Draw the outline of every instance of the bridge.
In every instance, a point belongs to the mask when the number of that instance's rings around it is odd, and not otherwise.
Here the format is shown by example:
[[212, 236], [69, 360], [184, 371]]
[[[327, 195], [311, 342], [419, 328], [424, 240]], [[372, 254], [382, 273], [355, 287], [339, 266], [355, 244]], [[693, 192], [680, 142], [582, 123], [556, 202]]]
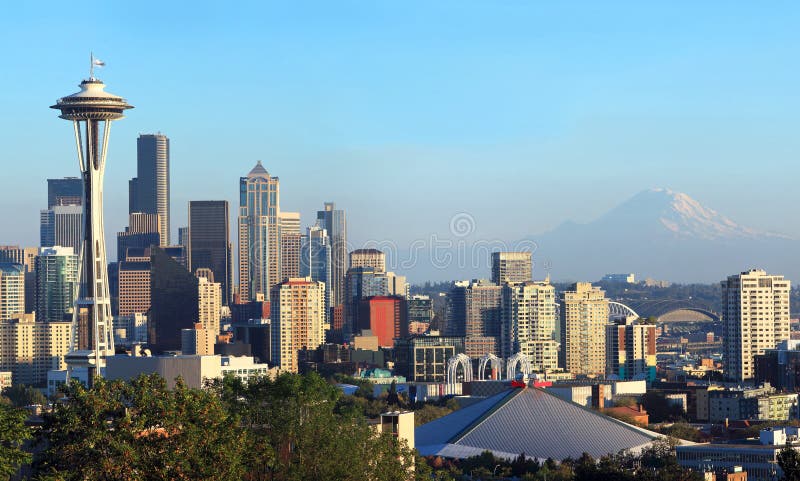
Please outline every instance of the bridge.
[[658, 322], [696, 322], [700, 321], [719, 322], [720, 318], [719, 314], [715, 312], [708, 306], [703, 303], [689, 300], [664, 299], [666, 300], [639, 300], [627, 302], [627, 306], [641, 317], [655, 317]]

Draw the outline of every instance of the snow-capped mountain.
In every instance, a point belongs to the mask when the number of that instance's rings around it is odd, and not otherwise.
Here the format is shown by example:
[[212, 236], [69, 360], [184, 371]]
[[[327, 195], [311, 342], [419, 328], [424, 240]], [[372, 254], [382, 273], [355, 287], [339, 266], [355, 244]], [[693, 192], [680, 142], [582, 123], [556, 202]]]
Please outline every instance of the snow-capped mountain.
[[712, 282], [752, 267], [760, 267], [789, 277], [800, 272], [798, 253], [800, 242], [783, 235], [758, 231], [738, 224], [729, 218], [701, 204], [687, 194], [666, 189], [651, 189], [639, 193], [594, 221], [586, 224], [567, 222], [552, 231], [531, 238], [539, 245], [534, 257], [539, 267], [537, 277], [542, 275], [541, 266], [546, 265], [555, 279], [594, 280], [609, 272], [633, 272], [641, 275], [681, 282]]

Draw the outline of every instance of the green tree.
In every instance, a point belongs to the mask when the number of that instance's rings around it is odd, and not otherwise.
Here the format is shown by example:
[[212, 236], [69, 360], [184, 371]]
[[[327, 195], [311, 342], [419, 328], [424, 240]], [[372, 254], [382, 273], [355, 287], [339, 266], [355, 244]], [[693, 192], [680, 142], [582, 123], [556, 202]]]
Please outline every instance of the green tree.
[[193, 479], [240, 480], [244, 474], [245, 436], [235, 415], [229, 414], [214, 393], [187, 388], [179, 378], [175, 389], [167, 389], [166, 382], [157, 375], [143, 375], [129, 383], [97, 378], [91, 390], [74, 381], [67, 387], [64, 400], [56, 405], [52, 413], [45, 414], [41, 440], [42, 451], [34, 458], [34, 467], [40, 479], [69, 481], [73, 480], [90, 481], [96, 480], [113, 481]]
[[30, 455], [22, 449], [25, 441], [30, 438], [30, 430], [24, 423], [28, 416], [25, 411], [0, 402], [0, 479], [8, 479], [17, 472], [20, 466], [30, 461]]
[[661, 431], [670, 436], [676, 438], [696, 442], [701, 441], [702, 436], [699, 430], [684, 422], [679, 422]]
[[23, 407], [33, 405], [43, 405], [47, 403], [46, 397], [38, 390], [29, 385], [21, 384], [15, 384], [3, 390], [3, 395], [8, 398], [15, 407]]
[[[248, 432], [248, 451], [253, 454], [248, 461], [248, 480], [275, 480], [288, 481], [313, 479], [353, 481], [367, 479], [382, 481], [408, 480], [408, 474], [416, 461], [413, 451], [390, 434], [377, 435], [357, 409], [358, 404], [340, 404], [341, 392], [314, 372], [304, 375], [284, 373], [273, 379], [264, 377], [252, 380], [246, 385], [231, 377], [212, 383], [211, 387], [219, 393], [224, 403], [239, 416]], [[420, 465], [420, 472], [425, 473], [425, 467]], [[351, 401], [355, 396], [347, 396]]]
[[682, 409], [678, 406], [670, 403], [662, 393], [653, 391], [649, 391], [641, 396], [641, 403], [649, 415], [649, 419], [651, 423], [656, 423], [666, 421], [677, 421], [683, 419], [683, 414]]
[[791, 446], [787, 445], [778, 453], [777, 460], [778, 464], [783, 472], [783, 476], [781, 479], [784, 481], [800, 481], [800, 453]]
[[387, 398], [387, 403], [394, 406], [399, 405], [400, 401], [397, 392], [397, 384], [395, 380], [393, 380], [390, 385]]

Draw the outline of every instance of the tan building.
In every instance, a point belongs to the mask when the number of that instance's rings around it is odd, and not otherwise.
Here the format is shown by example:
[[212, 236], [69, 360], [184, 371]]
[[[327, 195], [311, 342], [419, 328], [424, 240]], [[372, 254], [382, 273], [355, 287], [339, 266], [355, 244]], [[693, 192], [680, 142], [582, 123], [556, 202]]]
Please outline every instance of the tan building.
[[[221, 303], [222, 295], [221, 284], [213, 281], [213, 275], [209, 271], [204, 276], [201, 268], [197, 272], [198, 282], [199, 322], [206, 331], [208, 331], [214, 335], [219, 334], [221, 321], [221, 311], [222, 307]], [[206, 275], [211, 274], [210, 280]]]
[[316, 349], [324, 342], [325, 302], [325, 283], [313, 281], [307, 276], [306, 278], [291, 278], [277, 285], [272, 289], [271, 300], [272, 348], [272, 363], [283, 371], [298, 372], [298, 352], [302, 349]]
[[755, 369], [754, 356], [764, 354], [764, 349], [775, 349], [779, 342], [790, 339], [790, 309], [789, 299], [791, 287], [790, 281], [779, 275], [769, 275], [765, 271], [754, 269], [737, 275], [729, 276], [722, 284], [722, 311], [724, 346], [723, 350], [726, 378], [737, 381], [753, 379]]
[[534, 371], [541, 372], [558, 369], [558, 344], [556, 340], [556, 303], [555, 288], [548, 281], [542, 282], [529, 281], [524, 283], [504, 285], [503, 298], [501, 348], [502, 356], [507, 358], [519, 352], [527, 355]]
[[137, 258], [129, 257], [128, 260], [119, 263], [118, 282], [118, 316], [130, 316], [138, 313], [141, 314], [147, 313], [150, 308], [151, 302], [151, 267], [149, 257], [143, 258]]
[[361, 267], [372, 267], [375, 271], [377, 273], [381, 274], [386, 272], [386, 256], [382, 251], [375, 249], [357, 249], [349, 253], [349, 265], [350, 269]]
[[388, 294], [392, 296], [400, 296], [404, 298], [409, 298], [409, 285], [406, 276], [397, 275], [393, 272], [386, 272], [387, 282]]
[[300, 212], [281, 212], [279, 216], [280, 229], [281, 257], [281, 274], [280, 279], [283, 280], [290, 278], [295, 278], [300, 276], [300, 261], [302, 237], [301, 231]]
[[529, 252], [494, 252], [492, 255], [492, 282], [499, 285], [505, 283], [510, 283], [527, 282], [532, 280], [532, 254]]
[[184, 355], [198, 355], [202, 356], [209, 355], [214, 355], [214, 347], [216, 339], [216, 333], [204, 328], [202, 323], [196, 323], [192, 329], [181, 329], [181, 353]]
[[8, 371], [12, 372], [14, 383], [42, 386], [46, 383], [48, 370], [55, 369], [65, 369], [64, 355], [69, 351], [70, 344], [71, 322], [36, 322], [33, 314], [23, 314], [9, 320], [0, 321], [0, 371]]
[[605, 292], [598, 287], [594, 287], [589, 283], [579, 283], [573, 285], [571, 289], [563, 292], [561, 302], [561, 313], [560, 340], [561, 344], [560, 359], [561, 367], [575, 375], [604, 375], [606, 367], [605, 351], [606, 347], [606, 327], [608, 323], [609, 311], [608, 301], [605, 297]]
[[25, 268], [22, 264], [14, 263], [0, 262], [0, 320], [10, 319], [13, 315], [25, 313]]
[[40, 249], [36, 247], [22, 247], [16, 246], [4, 245], [0, 247], [0, 262], [8, 262], [22, 264], [25, 266], [27, 272], [33, 272], [35, 265], [35, 259]]

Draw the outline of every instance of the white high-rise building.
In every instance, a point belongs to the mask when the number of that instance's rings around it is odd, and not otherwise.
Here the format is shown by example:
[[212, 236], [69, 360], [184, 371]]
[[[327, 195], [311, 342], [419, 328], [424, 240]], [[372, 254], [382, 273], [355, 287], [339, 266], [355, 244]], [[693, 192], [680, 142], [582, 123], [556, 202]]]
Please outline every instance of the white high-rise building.
[[501, 322], [501, 350], [503, 357], [507, 358], [520, 352], [528, 356], [533, 370], [541, 372], [558, 368], [558, 344], [556, 340], [556, 327], [557, 315], [555, 289], [549, 282], [535, 282], [529, 281], [524, 283], [506, 284], [503, 291], [503, 306]]
[[722, 284], [722, 309], [725, 375], [728, 379], [739, 381], [751, 380], [754, 375], [754, 356], [763, 354], [765, 349], [773, 349], [781, 342], [790, 338], [790, 299], [791, 282], [780, 275], [769, 275], [763, 270], [754, 269], [737, 275], [729, 276]]
[[42, 247], [63, 246], [72, 247], [77, 254], [81, 246], [82, 238], [82, 219], [83, 209], [81, 205], [56, 205], [46, 210], [42, 210], [40, 214], [40, 244]]
[[14, 314], [23, 314], [25, 311], [25, 268], [22, 264], [12, 263], [0, 262], [0, 320], [10, 319]]
[[281, 268], [280, 225], [280, 193], [278, 177], [272, 177], [259, 161], [246, 177], [240, 177], [240, 194], [238, 219], [239, 259], [239, 294], [243, 301], [255, 300], [258, 294], [268, 296], [272, 287], [280, 282]]

